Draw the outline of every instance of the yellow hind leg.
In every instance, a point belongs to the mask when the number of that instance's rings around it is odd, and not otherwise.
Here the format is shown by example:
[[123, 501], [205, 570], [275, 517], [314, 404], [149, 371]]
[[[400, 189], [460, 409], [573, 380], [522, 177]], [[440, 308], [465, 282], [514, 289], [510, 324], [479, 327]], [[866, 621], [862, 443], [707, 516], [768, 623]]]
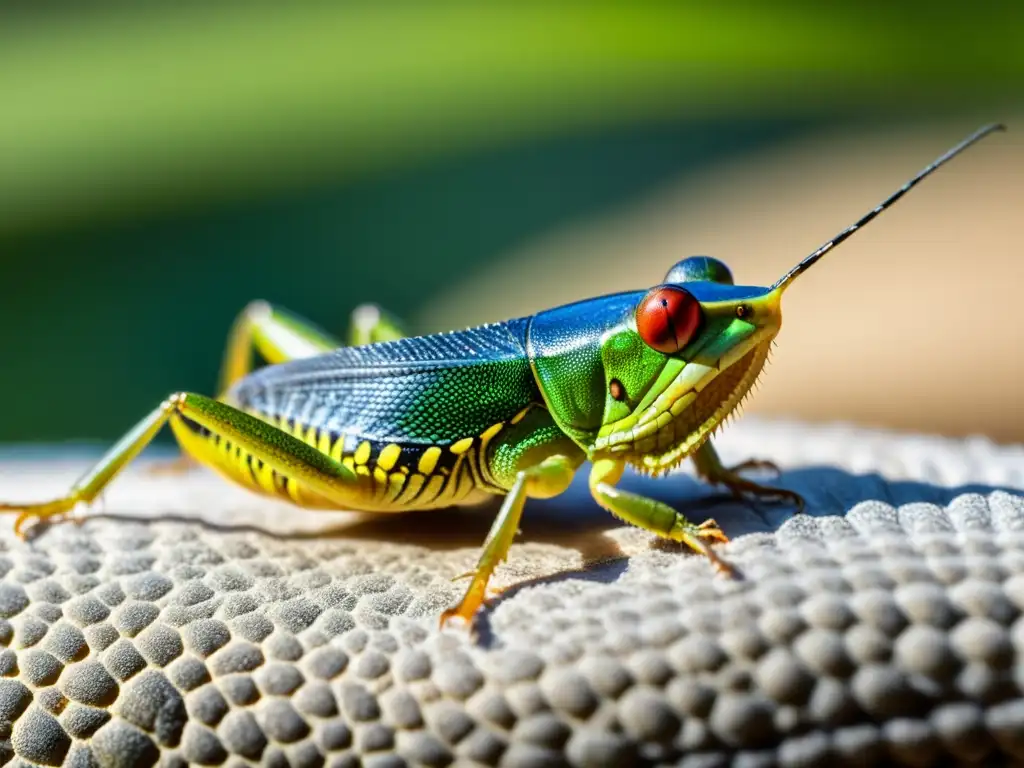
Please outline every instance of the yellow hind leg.
[[[220, 374], [219, 400], [230, 402], [229, 389], [253, 370], [254, 353], [271, 365], [322, 354], [342, 346], [342, 342], [334, 338], [310, 322], [264, 301], [253, 301], [239, 314], [230, 331]], [[350, 318], [349, 344], [353, 346], [402, 338], [405, 334], [397, 321], [376, 305], [364, 304], [354, 310]], [[148, 469], [151, 474], [176, 474], [192, 468], [197, 461], [186, 449], [178, 459], [157, 463]]]
[[253, 352], [257, 353], [267, 362], [273, 364], [314, 356], [341, 346], [340, 342], [334, 339], [311, 323], [263, 301], [253, 301], [240, 313], [230, 331], [221, 370], [219, 394], [221, 398], [238, 381], [246, 376], [253, 368]]
[[181, 417], [228, 441], [292, 483], [342, 508], [350, 506], [364, 493], [372, 493], [372, 478], [358, 475], [322, 452], [270, 424], [216, 400], [192, 393], [177, 393], [166, 400], [143, 419], [107, 452], [64, 496], [42, 503], [0, 503], [0, 511], [19, 513], [14, 526], [16, 534], [24, 538], [23, 530], [28, 521], [67, 518], [78, 505], [91, 503], [124, 467], [136, 457], [171, 418]]
[[[311, 323], [283, 309], [274, 307], [263, 301], [254, 301], [247, 306], [239, 316], [230, 332], [221, 373], [220, 386], [221, 398], [237, 382], [252, 370], [254, 351], [268, 363], [273, 364], [314, 356], [339, 348], [343, 344]], [[393, 318], [375, 305], [364, 304], [354, 310], [350, 320], [349, 344], [353, 346], [402, 338], [405, 334]]]

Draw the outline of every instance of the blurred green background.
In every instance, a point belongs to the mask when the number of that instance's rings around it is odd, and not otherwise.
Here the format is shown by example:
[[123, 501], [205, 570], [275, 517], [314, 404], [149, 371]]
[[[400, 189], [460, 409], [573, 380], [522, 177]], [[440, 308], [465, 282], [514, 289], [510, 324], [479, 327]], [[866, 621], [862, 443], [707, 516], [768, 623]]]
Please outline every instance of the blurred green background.
[[[112, 440], [173, 389], [213, 391], [227, 330], [235, 314], [254, 297], [282, 304], [341, 334], [355, 305], [376, 300], [426, 332], [440, 304], [536, 239], [610, 215], [704, 170], [837, 130], [879, 132], [951, 120], [968, 127], [1022, 113], [1024, 106], [1024, 6], [899, 3], [473, 3], [221, 2], [0, 4], [0, 383], [0, 441]], [[554, 275], [532, 262], [516, 278], [523, 286], [561, 280], [573, 298], [572, 270]], [[929, 143], [893, 178], [901, 181], [946, 147]], [[446, 309], [452, 323], [493, 319], [455, 306]], [[817, 222], [793, 260], [833, 231]], [[585, 252], [570, 256], [581, 273], [589, 269]], [[872, 205], [890, 189], [873, 190]]]

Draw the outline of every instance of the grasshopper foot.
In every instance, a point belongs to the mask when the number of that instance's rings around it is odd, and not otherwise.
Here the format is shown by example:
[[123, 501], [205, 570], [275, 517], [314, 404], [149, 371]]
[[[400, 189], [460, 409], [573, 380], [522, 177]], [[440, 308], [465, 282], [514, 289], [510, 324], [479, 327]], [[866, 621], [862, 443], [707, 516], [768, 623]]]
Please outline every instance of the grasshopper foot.
[[7, 512], [17, 512], [18, 515], [14, 523], [14, 534], [24, 541], [28, 538], [26, 525], [30, 530], [44, 521], [60, 522], [72, 518], [74, 509], [78, 502], [78, 499], [69, 498], [36, 504], [14, 504], [0, 503], [0, 513]]
[[459, 618], [468, 626], [486, 599], [486, 591], [488, 579], [475, 572], [470, 574], [464, 574], [452, 580], [461, 579], [472, 575], [472, 581], [464, 596], [455, 607], [447, 610], [441, 615], [439, 625], [442, 630], [454, 619]]
[[724, 576], [732, 577], [736, 575], [734, 567], [720, 557], [714, 550], [710, 543], [728, 543], [729, 539], [713, 519], [709, 519], [698, 525], [694, 525], [688, 522], [677, 521], [676, 525], [668, 536], [685, 544], [695, 551], [707, 557], [716, 572]]

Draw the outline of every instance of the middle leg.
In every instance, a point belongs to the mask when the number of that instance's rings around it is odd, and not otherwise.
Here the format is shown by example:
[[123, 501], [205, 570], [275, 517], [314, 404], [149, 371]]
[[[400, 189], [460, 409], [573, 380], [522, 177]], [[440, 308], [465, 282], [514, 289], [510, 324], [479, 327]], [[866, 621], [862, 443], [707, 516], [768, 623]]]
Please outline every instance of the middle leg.
[[441, 626], [457, 615], [469, 623], [486, 598], [487, 586], [496, 567], [507, 558], [509, 550], [518, 531], [523, 510], [527, 497], [548, 498], [562, 493], [569, 487], [578, 464], [572, 457], [557, 455], [549, 457], [537, 465], [520, 471], [514, 484], [506, 496], [486, 538], [476, 568], [472, 573], [469, 587], [457, 606], [444, 612], [441, 618]]
[[527, 498], [550, 498], [561, 494], [569, 487], [576, 470], [585, 459], [583, 451], [556, 427], [547, 409], [537, 408], [529, 411], [518, 421], [508, 426], [494, 438], [494, 443], [484, 448], [480, 463], [486, 463], [488, 472], [497, 484], [509, 489], [486, 538], [476, 568], [471, 574], [470, 584], [459, 604], [442, 615], [441, 625], [458, 616], [469, 622], [487, 597], [487, 586], [496, 567], [506, 559], [517, 532]]

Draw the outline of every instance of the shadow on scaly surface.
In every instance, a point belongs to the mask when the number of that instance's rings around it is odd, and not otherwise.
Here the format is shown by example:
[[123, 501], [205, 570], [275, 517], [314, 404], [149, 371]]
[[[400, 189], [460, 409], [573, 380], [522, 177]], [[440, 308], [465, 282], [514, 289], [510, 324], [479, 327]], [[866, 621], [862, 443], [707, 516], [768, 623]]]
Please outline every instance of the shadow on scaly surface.
[[[693, 517], [713, 513], [736, 538], [724, 551], [744, 575], [739, 581], [715, 577], [704, 559], [664, 547], [577, 502], [580, 488], [560, 503], [531, 504], [521, 539], [497, 574], [508, 589], [478, 618], [478, 637], [437, 627], [437, 615], [460, 595], [450, 578], [470, 566], [490, 519], [467, 512], [390, 517], [386, 520], [299, 512], [255, 499], [201, 473], [167, 480], [132, 471], [114, 485], [103, 518], [52, 528], [27, 543], [0, 538], [0, 705], [5, 755], [33, 764], [547, 765], [590, 766], [724, 764], [742, 756], [759, 764], [851, 765], [1024, 760], [1024, 683], [1016, 672], [1024, 653], [1024, 498], [1006, 489], [1024, 486], [1024, 461], [1016, 448], [841, 429], [744, 422], [721, 437], [723, 459], [759, 454], [787, 467], [780, 483], [807, 492], [812, 514], [786, 520], [786, 509], [752, 509], [698, 487], [690, 477], [629, 481], [674, 499], [693, 497]], [[0, 464], [0, 496], [53, 493], [80, 467], [33, 461]], [[574, 530], [613, 543], [587, 570]]]

